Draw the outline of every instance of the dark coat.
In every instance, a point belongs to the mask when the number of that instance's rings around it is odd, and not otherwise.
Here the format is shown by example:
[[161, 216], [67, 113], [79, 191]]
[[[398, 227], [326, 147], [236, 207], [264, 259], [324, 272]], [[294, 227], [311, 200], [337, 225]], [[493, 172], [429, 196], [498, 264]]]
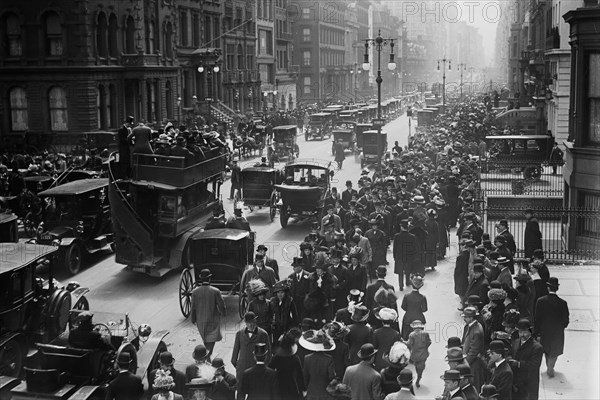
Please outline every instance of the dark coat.
[[478, 278], [473, 277], [469, 283], [465, 295], [465, 299], [472, 295], [479, 295], [480, 299], [483, 304], [488, 304], [488, 299], [487, 294], [489, 290], [489, 284], [484, 274], [483, 274]]
[[503, 236], [506, 240], [506, 247], [510, 250], [513, 255], [516, 253], [516, 245], [513, 234], [507, 230], [506, 230], [501, 233], [498, 234], [498, 236]]
[[374, 267], [381, 265], [385, 265], [387, 261], [386, 259], [387, 249], [389, 245], [389, 239], [387, 235], [383, 230], [380, 229], [376, 230], [370, 229], [365, 233], [365, 237], [369, 240], [372, 250], [372, 262]]
[[489, 384], [493, 385], [495, 386], [499, 396], [498, 397], [499, 400], [512, 400], [513, 378], [513, 372], [505, 359], [501, 364], [494, 368]]
[[335, 161], [343, 161], [345, 158], [344, 146], [343, 143], [341, 143], [337, 142], [339, 143], [335, 143], [334, 147]]
[[428, 218], [425, 223], [425, 229], [427, 233], [427, 236], [425, 244], [425, 268], [435, 267], [437, 264], [437, 249], [440, 237], [440, 227], [435, 219]]
[[527, 222], [525, 227], [524, 238], [524, 245], [525, 257], [528, 258], [532, 257], [534, 250], [538, 249], [542, 249], [542, 234], [540, 230], [539, 224], [536, 218], [532, 216]]
[[305, 389], [303, 377], [302, 365], [298, 356], [295, 354], [291, 356], [285, 357], [274, 355], [269, 365], [270, 368], [274, 369], [277, 373], [277, 379], [281, 398], [293, 400], [299, 400], [303, 398], [302, 393]]
[[243, 377], [239, 391], [243, 395], [247, 395], [246, 400], [280, 400], [279, 390], [279, 386], [276, 372], [272, 369], [267, 367], [263, 364], [257, 364], [243, 372]]
[[397, 330], [390, 326], [384, 326], [373, 331], [373, 345], [378, 351], [375, 356], [374, 364], [375, 370], [379, 371], [388, 365], [383, 361], [383, 355], [388, 352], [392, 346], [395, 342], [400, 340], [400, 334]]
[[348, 274], [349, 278], [347, 287], [348, 291], [352, 289], [357, 289], [361, 291], [361, 292], [365, 292], [367, 283], [367, 270], [364, 266], [360, 266], [360, 265], [356, 268], [354, 268], [350, 265], [348, 268]]
[[114, 350], [112, 345], [103, 339], [100, 333], [94, 330], [89, 326], [80, 326], [70, 331], [68, 339], [70, 346], [77, 348], [84, 349], [98, 349], [107, 351], [110, 350]]
[[560, 298], [555, 294], [551, 293], [538, 299], [535, 310], [534, 327], [534, 333], [540, 336], [540, 342], [543, 347], [545, 353], [551, 357], [555, 357], [563, 354], [564, 342], [564, 331], [569, 323], [569, 311], [567, 302]]
[[[382, 287], [387, 290], [395, 291], [393, 286], [382, 279], [378, 279], [378, 280], [371, 284], [367, 286], [365, 293], [364, 300], [364, 304], [369, 310], [373, 310], [376, 305], [374, 298], [377, 291]], [[396, 309], [398, 307], [393, 307]]]
[[426, 323], [424, 312], [428, 310], [427, 304], [427, 300], [425, 296], [417, 291], [413, 291], [403, 296], [401, 307], [405, 312], [402, 321], [402, 336], [404, 340], [408, 340], [408, 336], [412, 330], [410, 324], [417, 319], [424, 323]]
[[539, 391], [540, 370], [543, 354], [543, 346], [532, 337], [523, 344], [519, 343], [513, 358], [521, 364], [517, 368], [513, 369], [514, 379], [514, 383], [518, 390], [518, 397], [522, 399], [537, 400]]
[[303, 304], [305, 296], [308, 292], [309, 288], [309, 273], [305, 271], [302, 271], [300, 280], [298, 280], [295, 273], [290, 274], [287, 279], [290, 283], [289, 295], [293, 298], [299, 315], [299, 318], [303, 318], [304, 314]]
[[255, 365], [254, 348], [257, 343], [267, 343], [270, 352], [271, 342], [269, 336], [266, 331], [258, 327], [251, 338], [245, 328], [241, 329], [236, 333], [232, 355], [231, 362], [236, 368], [236, 379], [238, 380], [238, 384], [241, 384], [244, 371], [249, 368]]
[[468, 251], [463, 251], [457, 256], [455, 265], [454, 276], [454, 290], [457, 295], [464, 297], [468, 287], [468, 269], [470, 254]]
[[335, 305], [336, 309], [347, 306], [347, 298], [349, 291], [349, 286], [351, 277], [346, 267], [340, 264], [339, 266], [330, 266], [328, 271], [337, 278], [337, 282], [334, 288], [335, 296]]
[[351, 314], [346, 307], [338, 309], [335, 313], [335, 319], [336, 321], [344, 323], [346, 326], [350, 326], [354, 323], [351, 318]]
[[336, 339], [335, 342], [336, 347], [333, 352], [329, 353], [332, 355], [335, 373], [335, 376], [340, 380], [343, 378], [346, 368], [350, 365], [349, 348], [348, 344], [341, 340]]
[[360, 362], [362, 360], [358, 357], [358, 353], [362, 345], [366, 343], [372, 343], [373, 331], [372, 327], [365, 323], [353, 323], [349, 328], [349, 332], [346, 337], [346, 341], [349, 345], [349, 349], [350, 365], [354, 365]]
[[307, 392], [307, 400], [328, 400], [330, 397], [326, 390], [327, 386], [335, 376], [333, 360], [332, 355], [321, 352], [315, 352], [306, 356], [304, 361], [303, 372], [304, 382]]
[[287, 295], [280, 306], [278, 298], [275, 295], [270, 301], [273, 318], [272, 319], [272, 326], [273, 342], [278, 341], [280, 336], [285, 332], [291, 328], [298, 325], [300, 321], [294, 300]]
[[413, 267], [411, 272], [416, 273], [424, 274], [425, 270], [425, 260], [426, 248], [427, 234], [426, 230], [419, 226], [415, 226], [408, 231], [415, 236], [416, 249], [417, 251], [415, 256], [414, 261]]
[[[396, 274], [413, 272], [413, 264], [417, 255], [417, 243], [414, 235], [407, 231], [401, 231], [394, 236], [393, 247], [393, 254], [396, 265], [395, 272]], [[400, 265], [403, 269], [403, 271], [399, 270]]]
[[345, 208], [347, 209], [349, 205], [349, 203], [352, 199], [353, 194], [354, 195], [358, 197], [358, 192], [354, 189], [347, 189], [341, 192], [341, 200]]
[[237, 381], [234, 375], [224, 370], [223, 375], [223, 380], [219, 382], [215, 382], [210, 391], [209, 396], [210, 400], [234, 400], [237, 387]]
[[140, 377], [128, 371], [124, 372], [120, 372], [108, 385], [106, 395], [106, 400], [138, 400], [143, 396], [144, 392], [142, 380]]

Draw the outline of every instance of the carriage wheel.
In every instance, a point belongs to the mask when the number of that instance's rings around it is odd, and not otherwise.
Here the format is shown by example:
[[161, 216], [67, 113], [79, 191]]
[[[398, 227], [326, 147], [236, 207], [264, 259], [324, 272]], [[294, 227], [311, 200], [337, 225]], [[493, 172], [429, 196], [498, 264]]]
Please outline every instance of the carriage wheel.
[[246, 293], [241, 292], [243, 293], [240, 293], [239, 298], [238, 310], [240, 318], [243, 319], [245, 314], [246, 314], [248, 307], [248, 299]]
[[187, 319], [191, 312], [191, 299], [192, 291], [194, 288], [194, 283], [192, 274], [190, 268], [187, 268], [182, 271], [179, 284], [179, 301], [180, 309], [183, 315]]
[[280, 212], [280, 221], [282, 228], [286, 228], [288, 221], [289, 218], [288, 211], [287, 207], [285, 205], [281, 207]]
[[15, 377], [19, 377], [23, 364], [24, 352], [16, 338], [10, 338], [0, 349], [0, 375]]
[[28, 212], [24, 218], [23, 221], [24, 228], [25, 232], [28, 237], [33, 237], [36, 235], [36, 231], [37, 227], [36, 227], [34, 214], [32, 212]]
[[85, 310], [89, 310], [89, 303], [86, 297], [84, 296], [82, 296], [76, 303], [73, 307], [72, 309], [75, 310], [79, 310], [83, 311]]
[[277, 208], [277, 201], [278, 201], [276, 192], [271, 195], [270, 204], [270, 208], [269, 213], [270, 217], [270, 221], [273, 222], [276, 214]]

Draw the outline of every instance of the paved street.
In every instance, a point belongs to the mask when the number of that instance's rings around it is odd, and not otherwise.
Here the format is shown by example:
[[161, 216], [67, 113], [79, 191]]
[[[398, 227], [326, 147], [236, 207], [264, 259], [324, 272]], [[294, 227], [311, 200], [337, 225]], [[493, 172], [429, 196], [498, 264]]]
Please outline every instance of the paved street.
[[[123, 266], [115, 263], [112, 255], [97, 260], [97, 264], [85, 270], [74, 278], [84, 286], [92, 288], [88, 296], [92, 310], [128, 313], [135, 324], [148, 323], [154, 330], [167, 329], [172, 333], [166, 338], [169, 349], [174, 355], [179, 369], [192, 362], [192, 348], [201, 340], [195, 327], [181, 316], [178, 301], [179, 271], [173, 271], [159, 280], [141, 274], [122, 271]], [[556, 377], [548, 380], [543, 365], [540, 399], [599, 399], [600, 395], [596, 373], [598, 369], [599, 272], [597, 267], [566, 266], [551, 269], [551, 273], [561, 279], [560, 295], [568, 301], [571, 309], [571, 323], [566, 336], [565, 355], [559, 358]], [[427, 328], [434, 342], [421, 387], [417, 392], [418, 399], [430, 399], [442, 392], [443, 382], [438, 378], [448, 366], [444, 362], [446, 338], [462, 334], [462, 324], [458, 310], [458, 300], [453, 291], [453, 271], [456, 254], [456, 235], [452, 232], [453, 245], [448, 257], [434, 272], [427, 274], [423, 292], [428, 298]], [[257, 243], [265, 243], [273, 250], [271, 256], [279, 260], [281, 277], [291, 273], [290, 261], [297, 253], [297, 246], [309, 230], [308, 221], [291, 221], [286, 229], [281, 229], [278, 218], [270, 224], [267, 209], [256, 209], [251, 213], [244, 211], [252, 227], [257, 233]], [[228, 316], [223, 327], [224, 339], [215, 346], [215, 356], [224, 358], [229, 370], [233, 370], [229, 362], [235, 332], [240, 328], [236, 297], [227, 297]], [[301, 158], [331, 159], [331, 140], [305, 142], [303, 136], [298, 136]], [[336, 172], [333, 184], [341, 190], [347, 178], [355, 182], [360, 173], [360, 163], [349, 154], [342, 170]], [[407, 146], [408, 120], [403, 116], [387, 125], [389, 148], [397, 139], [402, 147]], [[397, 277], [390, 272], [387, 281], [397, 286]], [[232, 203], [225, 199], [225, 208], [228, 215], [232, 213]], [[228, 181], [222, 189], [223, 197], [227, 197], [229, 186]], [[255, 160], [242, 161], [241, 166], [253, 164]], [[392, 261], [391, 248], [387, 260]], [[394, 269], [392, 262], [388, 270]]]

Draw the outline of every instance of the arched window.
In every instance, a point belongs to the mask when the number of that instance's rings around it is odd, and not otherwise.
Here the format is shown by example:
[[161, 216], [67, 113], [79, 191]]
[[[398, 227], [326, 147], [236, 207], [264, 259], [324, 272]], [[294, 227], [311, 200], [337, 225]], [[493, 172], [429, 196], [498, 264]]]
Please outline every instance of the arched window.
[[173, 117], [173, 93], [171, 83], [171, 81], [166, 81], [165, 86], [166, 109], [167, 115], [167, 119], [172, 119]]
[[126, 19], [125, 38], [125, 49], [127, 54], [136, 54], [135, 47], [135, 22], [132, 16], [130, 16]]
[[45, 15], [45, 25], [46, 47], [46, 54], [50, 56], [61, 56], [63, 53], [63, 45], [62, 28], [60, 19], [57, 13], [51, 12]]
[[50, 118], [50, 129], [53, 131], [68, 131], [68, 112], [66, 92], [62, 87], [56, 86], [50, 89], [48, 101]]
[[167, 22], [166, 26], [165, 27], [165, 52], [167, 57], [169, 58], [173, 58], [173, 43], [172, 45], [173, 37], [173, 28], [171, 22]]
[[28, 106], [27, 97], [26, 93], [24, 89], [19, 87], [12, 88], [9, 93], [9, 98], [11, 117], [11, 131], [24, 131], [28, 130]]
[[244, 69], [244, 60], [243, 47], [240, 43], [237, 48], [237, 57], [238, 59], [237, 64], [237, 68], [240, 69]]
[[5, 25], [6, 29], [5, 36], [5, 47], [7, 56], [13, 56], [13, 57], [22, 55], [22, 42], [21, 25], [18, 17], [14, 14], [8, 14], [5, 18]]
[[96, 40], [97, 52], [98, 56], [103, 58], [107, 58], [108, 54], [108, 45], [107, 40], [108, 24], [107, 19], [105, 13], [102, 12], [98, 14], [96, 33]]
[[110, 57], [117, 58], [119, 54], [118, 41], [118, 27], [117, 18], [115, 14], [111, 14], [109, 18], [108, 31], [108, 49]]
[[98, 89], [97, 90], [96, 102], [97, 112], [97, 128], [99, 129], [103, 129], [104, 111], [103, 101], [104, 97], [104, 85], [99, 85]]

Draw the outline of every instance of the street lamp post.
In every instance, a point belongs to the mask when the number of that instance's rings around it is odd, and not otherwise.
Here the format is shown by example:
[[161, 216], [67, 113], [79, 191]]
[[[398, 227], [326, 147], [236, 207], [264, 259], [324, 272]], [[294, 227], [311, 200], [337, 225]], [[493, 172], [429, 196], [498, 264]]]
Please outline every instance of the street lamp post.
[[451, 70], [451, 59], [446, 59], [445, 57], [442, 59], [438, 59], [437, 62], [437, 70], [440, 70], [440, 62], [444, 63], [443, 64], [443, 75], [442, 94], [443, 106], [445, 110], [446, 100], [446, 93], [445, 89], [446, 77], [446, 63], [448, 63], [448, 70]]
[[381, 38], [381, 32], [379, 29], [377, 38], [371, 39], [365, 39], [365, 48], [364, 61], [362, 65], [363, 70], [368, 71], [370, 67], [368, 51], [369, 45], [373, 45], [378, 54], [378, 68], [376, 81], [377, 85], [378, 101], [377, 115], [379, 120], [382, 118], [381, 109], [381, 84], [383, 80], [381, 73], [381, 50], [387, 45], [389, 45], [391, 50], [390, 54], [390, 58], [387, 66], [390, 71], [396, 70], [396, 64], [394, 60], [394, 39], [390, 38]]
[[464, 63], [459, 63], [458, 66], [458, 68], [460, 72], [460, 97], [462, 100], [463, 94], [463, 71], [466, 70], [466, 64]]

